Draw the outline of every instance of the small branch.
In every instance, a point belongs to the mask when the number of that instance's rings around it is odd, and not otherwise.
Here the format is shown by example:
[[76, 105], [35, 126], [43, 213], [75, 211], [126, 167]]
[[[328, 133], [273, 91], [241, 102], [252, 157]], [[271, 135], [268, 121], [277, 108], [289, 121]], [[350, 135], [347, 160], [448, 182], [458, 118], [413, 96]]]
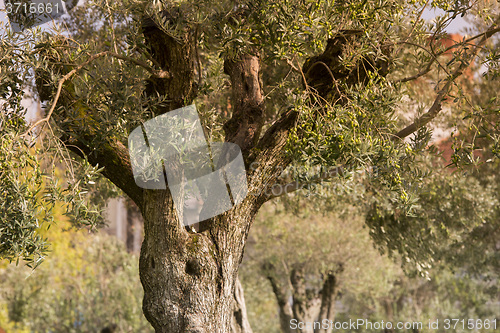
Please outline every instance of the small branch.
[[195, 43], [194, 49], [195, 47], [195, 53], [197, 65], [198, 75], [198, 88], [201, 88], [202, 78], [202, 70], [200, 58], [199, 54], [198, 43], [197, 44], [198, 38], [198, 31], [199, 27], [197, 24], [195, 31], [194, 39], [195, 41], [194, 45]]
[[94, 166], [98, 165], [104, 167], [102, 175], [111, 181], [134, 201], [138, 207], [142, 207], [144, 190], [137, 186], [133, 175], [131, 163], [127, 147], [118, 140], [109, 140], [99, 145], [98, 149], [91, 149], [81, 140], [72, 138], [66, 135], [61, 140], [68, 150], [83, 158], [86, 158]]
[[408, 42], [404, 41], [406, 42], [400, 42], [396, 44], [406, 44], [414, 46], [420, 48], [426, 52], [431, 56], [431, 59], [425, 68], [425, 69], [416, 74], [412, 76], [400, 79], [393, 81], [393, 83], [402, 83], [414, 80], [430, 72], [431, 69], [434, 62], [438, 62], [439, 66], [443, 68], [446, 72], [446, 70], [438, 61], [438, 57], [446, 52], [449, 48], [440, 52], [436, 54], [433, 53], [424, 47], [420, 45], [414, 43]]
[[162, 78], [168, 78], [170, 74], [166, 71], [157, 71], [152, 68], [147, 64], [141, 61], [122, 55], [112, 52], [108, 51], [104, 51], [93, 55], [86, 61], [75, 68], [62, 77], [58, 84], [57, 90], [55, 95], [54, 100], [47, 114], [47, 116], [39, 120], [29, 127], [29, 129], [21, 136], [26, 136], [36, 127], [40, 124], [49, 121], [54, 111], [60, 96], [64, 83], [90, 63], [99, 58], [107, 56], [111, 56], [120, 59], [131, 62], [139, 66], [144, 68], [153, 75]]
[[400, 45], [396, 51], [395, 53], [398, 54], [401, 48], [401, 45], [405, 44], [409, 40], [415, 29], [422, 16], [424, 11], [428, 4], [429, 4], [430, 0], [427, 0], [426, 2], [419, 13], [408, 35], [404, 41], [403, 42], [395, 43]]
[[[461, 42], [454, 44], [439, 52], [435, 54], [431, 52], [424, 47], [423, 46], [405, 41], [396, 43], [397, 44], [406, 44], [414, 46], [421, 48], [432, 56], [432, 58], [427, 65], [425, 69], [416, 74], [412, 76], [400, 79], [393, 81], [393, 83], [402, 83], [414, 80], [430, 72], [432, 66], [435, 61], [442, 55], [455, 48], [459, 47], [460, 45], [464, 45], [468, 44], [476, 39], [481, 37], [488, 33], [493, 34], [500, 31], [500, 27], [492, 29], [469, 38]], [[479, 44], [474, 47], [480, 47]]]
[[[468, 61], [463, 61], [448, 79], [448, 81], [438, 93], [432, 105], [427, 112], [417, 119], [410, 125], [401, 130], [392, 137], [393, 140], [397, 140], [402, 139], [413, 133], [434, 119], [441, 110], [441, 104], [445, 96], [457, 78], [462, 75], [464, 70], [471, 64], [473, 59], [477, 56], [478, 52], [490, 37], [497, 32], [500, 31], [500, 27], [495, 27], [500, 21], [500, 17], [498, 17], [494, 25], [490, 27], [487, 31], [481, 34], [483, 37], [475, 46], [474, 51], [469, 56]], [[474, 39], [480, 35], [472, 37]]]
[[280, 184], [276, 184], [271, 187], [270, 193], [266, 200], [270, 200], [296, 191], [305, 188], [310, 185], [314, 184], [318, 184], [325, 180], [327, 180], [339, 175], [344, 175], [343, 167], [342, 166], [338, 167], [335, 167], [312, 178], [311, 181], [302, 183], [298, 181], [292, 182], [284, 185]]
[[136, 59], [126, 56], [111, 52], [105, 55], [107, 55], [133, 63], [145, 69], [155, 77], [160, 78], [170, 78], [171, 76], [169, 72], [164, 70], [156, 70], [154, 69], [146, 63]]
[[138, 51], [139, 53], [143, 55], [149, 60], [153, 63], [153, 65], [159, 68], [162, 68], [161, 64], [155, 59], [146, 51], [140, 48], [136, 47], [134, 47], [134, 50]]

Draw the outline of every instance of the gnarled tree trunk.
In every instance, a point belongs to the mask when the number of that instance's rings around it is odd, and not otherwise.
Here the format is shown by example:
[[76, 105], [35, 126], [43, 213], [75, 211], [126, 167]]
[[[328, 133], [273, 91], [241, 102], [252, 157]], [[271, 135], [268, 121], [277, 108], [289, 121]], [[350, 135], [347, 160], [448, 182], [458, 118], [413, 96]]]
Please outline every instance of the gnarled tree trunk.
[[[290, 272], [281, 270], [271, 263], [267, 263], [263, 269], [271, 285], [279, 306], [280, 324], [283, 333], [331, 333], [333, 330], [331, 323], [334, 319], [335, 315], [335, 300], [337, 293], [337, 279], [335, 274], [332, 270], [326, 274], [315, 274], [314, 280], [321, 276], [321, 281], [320, 285], [308, 281], [308, 275], [303, 265], [296, 265]], [[324, 323], [328, 323], [328, 325], [321, 325]]]
[[179, 222], [173, 213], [173, 200], [167, 191], [155, 191], [145, 193], [143, 213], [145, 224], [145, 238], [140, 255], [140, 271], [144, 292], [143, 311], [157, 332], [230, 332], [234, 305], [234, 291], [238, 268], [242, 257], [244, 244], [249, 225], [254, 216], [249, 210], [250, 205], [242, 205], [211, 222], [219, 225], [228, 232], [213, 230], [202, 233], [189, 232]]
[[[258, 54], [247, 54], [225, 60], [224, 71], [231, 78], [233, 115], [224, 127], [226, 132], [226, 141], [238, 144], [241, 149], [247, 169], [247, 180], [249, 192], [246, 198], [230, 210], [200, 224], [198, 232], [186, 229], [176, 216], [172, 196], [168, 190], [144, 190], [140, 205], [144, 221], [145, 238], [142, 246], [140, 260], [140, 273], [144, 291], [143, 311], [157, 332], [225, 333], [234, 330], [242, 332], [251, 332], [242, 303], [242, 287], [237, 283], [237, 275], [249, 229], [259, 208], [266, 200], [264, 188], [279, 175], [284, 160], [276, 157], [281, 155], [290, 129], [294, 124], [297, 114], [289, 111], [260, 138], [260, 133], [263, 123], [263, 97], [260, 79], [260, 64]], [[172, 39], [149, 20], [145, 20], [144, 33], [146, 41], [152, 48], [151, 54], [164, 71], [170, 74], [163, 78], [151, 78], [145, 94], [157, 94], [168, 97], [170, 104], [158, 110], [157, 115], [189, 104], [196, 94], [194, 47], [196, 42], [192, 31], [187, 31], [184, 40]], [[251, 155], [250, 151], [257, 146], [260, 152], [258, 156]], [[239, 306], [235, 312], [235, 298]]]

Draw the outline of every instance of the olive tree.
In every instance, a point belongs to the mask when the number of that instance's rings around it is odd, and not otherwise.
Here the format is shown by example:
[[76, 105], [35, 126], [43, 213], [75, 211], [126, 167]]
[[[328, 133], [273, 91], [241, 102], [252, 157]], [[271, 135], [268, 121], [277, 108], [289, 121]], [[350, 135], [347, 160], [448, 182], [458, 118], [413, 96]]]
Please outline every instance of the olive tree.
[[[498, 60], [497, 52], [487, 44], [499, 29], [498, 5], [489, 2], [437, 1], [432, 3], [448, 12], [433, 23], [427, 24], [421, 19], [422, 9], [432, 4], [416, 1], [273, 1], [152, 1], [132, 0], [123, 2], [93, 1], [73, 9], [69, 33], [28, 30], [18, 33], [6, 32], [1, 41], [1, 95], [9, 102], [2, 104], [2, 130], [8, 139], [25, 148], [23, 156], [41, 156], [29, 148], [37, 134], [43, 137], [41, 153], [53, 148], [60, 158], [30, 165], [36, 170], [44, 170], [52, 185], [47, 188], [30, 182], [33, 192], [6, 185], [2, 191], [10, 203], [21, 202], [13, 197], [31, 198], [30, 205], [18, 204], [1, 206], [7, 222], [3, 230], [12, 230], [25, 223], [28, 228], [2, 234], [2, 254], [12, 257], [39, 255], [41, 239], [34, 239], [28, 244], [18, 242], [18, 236], [36, 235], [40, 215], [26, 214], [34, 204], [54, 202], [54, 197], [68, 201], [68, 214], [83, 225], [93, 226], [94, 207], [85, 187], [92, 188], [95, 174], [99, 173], [126, 194], [139, 208], [144, 219], [145, 236], [141, 251], [139, 270], [144, 291], [143, 312], [157, 332], [229, 332], [232, 326], [245, 327], [243, 322], [233, 322], [235, 284], [247, 237], [257, 212], [266, 201], [321, 181], [347, 176], [361, 169], [376, 170], [372, 188], [387, 189], [395, 211], [409, 215], [415, 207], [418, 190], [404, 185], [403, 178], [415, 183], [427, 175], [416, 166], [426, 147], [425, 127], [440, 114], [444, 100], [458, 91], [467, 101], [467, 92], [459, 89], [459, 78], [480, 54], [491, 64]], [[186, 228], [176, 212], [172, 189], [146, 189], [136, 184], [128, 151], [128, 135], [147, 121], [193, 103], [197, 105], [206, 135], [210, 141], [221, 141], [239, 145], [245, 166], [248, 195], [226, 212], [201, 222], [196, 228]], [[480, 31], [445, 50], [433, 43], [444, 35], [443, 30], [455, 17], [466, 14], [477, 17], [483, 24]], [[412, 97], [406, 88], [415, 80], [421, 80], [428, 75], [437, 80], [429, 91], [430, 106], [410, 121], [400, 116], [406, 105], [401, 96]], [[44, 105], [45, 116], [33, 124], [27, 124], [19, 115], [20, 95], [34, 78], [36, 85], [32, 90]], [[65, 165], [72, 173], [68, 184], [57, 184], [57, 174], [46, 173], [59, 163]], [[20, 181], [28, 180], [7, 163], [2, 163], [2, 178]], [[444, 65], [441, 59], [451, 51], [453, 60]], [[304, 172], [287, 172], [293, 166], [299, 166]], [[174, 165], [180, 161], [165, 159], [164, 165]], [[18, 223], [8, 217], [15, 210]], [[418, 131], [412, 142], [403, 140]], [[5, 150], [7, 155], [15, 149], [6, 145]]]

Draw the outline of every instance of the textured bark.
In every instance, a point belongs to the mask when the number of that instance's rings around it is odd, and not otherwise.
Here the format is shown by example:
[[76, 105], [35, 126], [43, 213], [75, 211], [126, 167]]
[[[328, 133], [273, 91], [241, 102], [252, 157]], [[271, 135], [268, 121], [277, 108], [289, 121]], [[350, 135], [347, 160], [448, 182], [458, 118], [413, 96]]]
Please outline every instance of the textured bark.
[[234, 291], [238, 268], [243, 254], [243, 248], [249, 228], [257, 210], [253, 208], [256, 204], [252, 197], [228, 212], [216, 218], [211, 222], [216, 226], [206, 233], [196, 233], [188, 232], [173, 213], [173, 200], [168, 191], [145, 191], [145, 198], [142, 211], [145, 223], [145, 239], [141, 250], [140, 263], [141, 282], [144, 288], [144, 296], [143, 309], [146, 316], [157, 332], [204, 332], [209, 333], [230, 332], [234, 306]]
[[264, 110], [262, 88], [259, 76], [260, 69], [259, 56], [247, 54], [241, 56], [237, 59], [226, 59], [224, 63], [224, 72], [230, 76], [232, 88], [232, 95], [231, 100], [233, 107], [233, 112], [232, 117], [224, 126], [226, 133], [226, 141], [235, 143], [239, 145], [245, 155], [247, 150], [253, 147], [259, 138], [261, 129], [263, 124], [263, 118]]
[[[145, 94], [151, 96], [159, 95], [168, 97], [163, 106], [156, 107], [155, 116], [184, 106], [195, 98], [198, 88], [197, 83], [194, 79], [195, 69], [195, 34], [189, 27], [185, 32], [185, 34], [177, 39], [166, 34], [162, 29], [158, 28], [156, 24], [152, 18], [144, 18], [142, 26], [146, 44], [150, 47], [151, 54], [162, 71], [168, 73], [167, 77], [163, 78], [152, 76], [149, 79], [146, 87]], [[174, 11], [170, 12], [164, 12], [160, 15], [169, 20], [175, 20], [178, 15]]]
[[144, 291], [143, 309], [145, 315], [157, 332], [205, 332], [214, 323], [218, 323], [222, 318], [217, 318], [216, 313], [231, 303], [226, 299], [230, 297], [222, 294], [214, 282], [218, 280], [218, 266], [213, 255], [214, 250], [209, 239], [204, 235], [190, 234], [186, 232], [181, 224], [173, 213], [173, 201], [169, 191], [146, 191], [144, 206], [142, 213], [145, 221], [145, 238], [141, 249], [140, 264], [140, 273]]
[[[220, 252], [221, 245], [215, 242], [210, 234], [200, 234], [188, 232], [175, 214], [173, 200], [169, 190], [145, 190], [142, 206], [145, 236], [140, 255], [140, 276], [144, 291], [143, 310], [146, 317], [158, 333], [193, 332], [229, 332], [233, 305], [233, 290], [238, 262]], [[156, 114], [161, 114], [189, 104], [195, 95], [193, 44], [192, 36], [188, 31], [182, 40], [177, 40], [167, 35], [147, 18], [143, 26], [145, 39], [152, 50], [151, 54], [160, 66], [171, 74], [169, 78], [161, 79], [151, 78], [145, 91], [146, 95], [158, 95], [167, 97], [169, 102], [164, 106], [157, 109]], [[232, 216], [219, 217], [230, 221]], [[166, 17], [171, 18], [171, 13], [163, 13]]]

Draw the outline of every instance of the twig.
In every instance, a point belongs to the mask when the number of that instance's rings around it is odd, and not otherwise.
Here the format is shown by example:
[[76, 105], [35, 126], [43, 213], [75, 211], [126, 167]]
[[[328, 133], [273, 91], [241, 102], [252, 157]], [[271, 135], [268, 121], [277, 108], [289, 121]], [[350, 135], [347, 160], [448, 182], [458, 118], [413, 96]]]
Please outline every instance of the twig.
[[195, 31], [194, 42], [195, 54], [197, 63], [198, 71], [198, 88], [201, 88], [202, 78], [202, 68], [199, 54], [198, 45], [198, 31], [199, 27], [197, 24]]
[[[411, 30], [406, 38], [404, 42], [406, 42], [409, 40], [415, 29], [422, 16], [425, 9], [430, 1], [431, 0], [427, 0], [425, 4], [419, 13], [419, 14], [412, 27]], [[396, 53], [400, 52], [399, 51], [399, 48], [398, 50]]]
[[[416, 74], [412, 76], [396, 80], [392, 82], [397, 83], [402, 83], [414, 80], [430, 72], [432, 65], [437, 59], [440, 56], [446, 53], [452, 49], [460, 46], [461, 45], [467, 45], [472, 41], [489, 33], [493, 34], [500, 31], [500, 27], [492, 29], [469, 38], [461, 42], [456, 43], [437, 53], [433, 53], [422, 46], [414, 43], [407, 42], [407, 41], [395, 43], [398, 44], [406, 44], [421, 48], [432, 56], [432, 58], [427, 65], [425, 69]], [[474, 47], [480, 47], [479, 43]]]
[[81, 64], [72, 70], [62, 77], [58, 84], [57, 91], [50, 109], [49, 110], [46, 117], [39, 120], [32, 125], [30, 127], [22, 136], [26, 136], [36, 127], [40, 124], [49, 121], [51, 116], [54, 111], [60, 96], [64, 82], [68, 80], [75, 74], [93, 61], [99, 58], [107, 56], [111, 56], [120, 59], [131, 62], [139, 66], [144, 68], [153, 75], [162, 78], [167, 78], [171, 75], [166, 71], [159, 71], [155, 70], [145, 63], [139, 60], [133, 59], [133, 58], [108, 51], [104, 51], [93, 55], [86, 61]]
[[134, 46], [133, 50], [137, 51], [141, 54], [143, 55], [149, 60], [153, 63], [153, 65], [157, 67], [158, 68], [162, 68], [161, 64], [155, 59], [146, 51], [142, 49], [137, 47], [138, 46]]
[[500, 21], [500, 15], [492, 26], [485, 32], [481, 34], [483, 37], [476, 45], [474, 51], [469, 56], [468, 61], [462, 61], [462, 62], [449, 78], [448, 81], [438, 93], [432, 105], [427, 112], [417, 119], [412, 123], [397, 133], [392, 138], [392, 140], [397, 140], [402, 139], [413, 133], [423, 126], [424, 126], [436, 117], [441, 109], [441, 103], [452, 85], [458, 77], [462, 75], [464, 70], [469, 66], [472, 61], [477, 55], [481, 48], [491, 36], [500, 30], [500, 27], [495, 27]]
[[343, 167], [342, 166], [338, 167], [335, 167], [314, 177], [308, 182], [302, 182], [297, 181], [283, 185], [279, 184], [272, 185], [270, 192], [272, 192], [267, 196], [266, 201], [287, 194], [291, 193], [304, 188], [309, 185], [322, 183], [322, 181], [330, 179], [338, 175], [344, 175]]
[[438, 61], [438, 57], [446, 52], [451, 48], [448, 48], [442, 51], [435, 54], [424, 47], [420, 45], [414, 43], [408, 42], [404, 41], [406, 42], [399, 42], [396, 44], [406, 44], [414, 46], [420, 48], [426, 52], [431, 56], [431, 59], [425, 68], [425, 69], [416, 74], [412, 76], [401, 79], [395, 80], [394, 79], [393, 83], [402, 83], [414, 80], [428, 73], [431, 69], [434, 62], [437, 62], [439, 66], [440, 67], [448, 74], [450, 74], [442, 64]]

